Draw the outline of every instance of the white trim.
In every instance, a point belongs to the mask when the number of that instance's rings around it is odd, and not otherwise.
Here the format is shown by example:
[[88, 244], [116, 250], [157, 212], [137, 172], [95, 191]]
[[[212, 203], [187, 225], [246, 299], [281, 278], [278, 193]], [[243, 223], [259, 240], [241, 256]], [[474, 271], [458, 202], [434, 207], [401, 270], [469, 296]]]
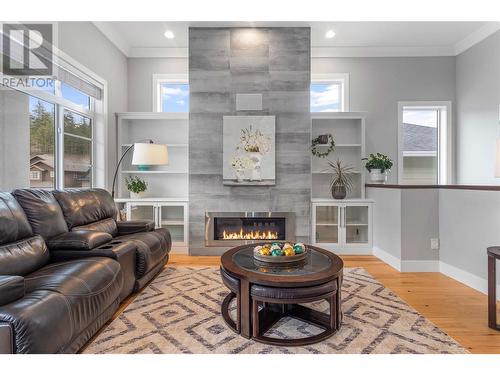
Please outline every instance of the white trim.
[[418, 47], [365, 47], [348, 46], [344, 47], [311, 47], [311, 57], [314, 58], [350, 57], [416, 57], [439, 56], [455, 56], [455, 50], [454, 46], [440, 46]]
[[185, 47], [165, 47], [161, 48], [147, 47], [132, 47], [128, 56], [128, 57], [133, 58], [182, 58], [187, 59], [189, 55], [189, 50]]
[[[339, 112], [349, 112], [350, 106], [350, 73], [328, 73], [324, 74], [312, 73], [311, 76], [311, 84], [317, 83], [321, 83], [340, 82], [342, 86], [341, 95], [341, 107]], [[311, 113], [322, 113], [320, 112], [315, 112], [311, 111]]]
[[160, 87], [161, 83], [167, 82], [172, 83], [176, 83], [189, 84], [189, 77], [187, 73], [180, 73], [176, 74], [152, 74], [152, 99], [153, 97], [152, 106], [152, 112], [162, 112], [161, 103], [161, 98]]
[[395, 256], [375, 246], [373, 248], [373, 255], [381, 260], [385, 263], [397, 270], [401, 272], [401, 260]]
[[[439, 175], [438, 184], [450, 184], [454, 182], [454, 160], [453, 153], [454, 149], [453, 144], [453, 124], [452, 120], [453, 114], [452, 101], [397, 101], [398, 121], [398, 168], [398, 183], [402, 185], [403, 169], [403, 158], [404, 156], [402, 151], [403, 139], [403, 107], [419, 107], [423, 108], [430, 107], [442, 107], [446, 108], [447, 122], [443, 129], [442, 125], [439, 129], [439, 139], [442, 140], [442, 134], [445, 133], [446, 143], [446, 176]], [[440, 143], [439, 148], [443, 147]]]
[[401, 272], [439, 272], [440, 268], [440, 264], [439, 260], [401, 260]]
[[[488, 294], [488, 282], [487, 280], [468, 272], [451, 265], [440, 260], [439, 265], [439, 272], [459, 282], [480, 292], [484, 294]], [[500, 291], [500, 284], [496, 284], [497, 296], [497, 301], [499, 295], [498, 291]]]
[[488, 37], [499, 30], [500, 30], [500, 22], [490, 22], [488, 23], [472, 33], [462, 40], [456, 43], [454, 47], [454, 52], [455, 56], [459, 55]]
[[127, 57], [130, 57], [132, 50], [131, 45], [123, 38], [121, 34], [114, 29], [109, 22], [92, 22], [97, 29], [113, 44]]

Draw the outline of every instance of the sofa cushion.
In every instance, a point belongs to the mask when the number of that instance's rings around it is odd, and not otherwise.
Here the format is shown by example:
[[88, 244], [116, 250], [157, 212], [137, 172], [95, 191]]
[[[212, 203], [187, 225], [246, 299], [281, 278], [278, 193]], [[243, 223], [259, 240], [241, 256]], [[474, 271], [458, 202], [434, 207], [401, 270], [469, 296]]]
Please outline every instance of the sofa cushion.
[[66, 189], [64, 190], [57, 190], [53, 192], [54, 197], [56, 198], [60, 205], [69, 229], [78, 226], [85, 225], [107, 219], [116, 217], [117, 211], [114, 201], [110, 193], [103, 189]]
[[159, 228], [154, 231], [138, 233], [116, 237], [117, 240], [131, 240], [137, 247], [137, 257], [136, 274], [137, 278], [141, 278], [152, 269], [165, 259], [170, 249], [171, 243], [170, 234], [167, 229]]
[[63, 213], [59, 204], [50, 191], [39, 189], [17, 189], [12, 193], [23, 209], [28, 219], [34, 234], [42, 236], [46, 240], [69, 230], [64, 219]]
[[111, 241], [112, 237], [109, 233], [94, 231], [77, 230], [75, 231], [68, 232], [52, 238], [47, 243], [50, 250], [80, 250], [84, 251], [93, 249]]
[[0, 275], [17, 275], [24, 276], [42, 267], [49, 262], [50, 258], [49, 252], [43, 239], [39, 235], [0, 246]]
[[73, 227], [71, 231], [79, 231], [83, 230], [88, 231], [93, 231], [104, 232], [109, 234], [114, 237], [117, 233], [117, 228], [116, 221], [111, 218], [106, 219], [95, 222], [85, 225]]
[[5, 305], [21, 298], [25, 296], [25, 291], [24, 278], [19, 276], [0, 276], [0, 306]]
[[63, 294], [43, 290], [39, 290], [28, 294], [23, 298], [15, 301], [7, 305], [0, 306], [0, 321], [7, 322], [13, 329], [14, 335], [14, 353], [56, 353], [63, 350], [66, 345], [70, 342], [74, 334], [71, 310], [66, 298]]
[[32, 237], [32, 229], [22, 208], [12, 195], [9, 193], [0, 192], [0, 245], [6, 243], [13, 242], [28, 237]]
[[73, 321], [74, 336], [78, 335], [111, 305], [116, 302], [119, 297], [123, 283], [123, 276], [121, 272], [119, 263], [109, 258], [101, 258], [95, 257], [51, 264], [25, 277], [25, 283], [26, 293], [42, 290], [56, 292], [66, 297], [69, 305]]

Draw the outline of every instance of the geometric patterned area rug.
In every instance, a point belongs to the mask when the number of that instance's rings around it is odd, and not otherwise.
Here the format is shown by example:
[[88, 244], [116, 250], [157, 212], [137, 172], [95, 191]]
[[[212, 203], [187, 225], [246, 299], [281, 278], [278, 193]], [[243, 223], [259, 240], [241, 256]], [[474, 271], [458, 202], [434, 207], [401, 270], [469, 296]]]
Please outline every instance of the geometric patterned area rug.
[[[444, 353], [469, 353], [464, 348], [376, 280], [362, 268], [345, 268], [342, 291], [343, 325], [333, 336], [317, 344], [300, 347], [285, 347], [265, 345], [239, 336], [226, 326], [220, 312], [220, 305], [228, 291], [221, 281], [218, 267], [195, 268], [191, 267], [167, 267], [157, 278], [138, 295], [136, 299], [87, 346], [83, 353], [166, 353], [211, 353], [215, 354], [234, 353], [316, 353], [373, 354]], [[321, 332], [317, 327], [292, 318], [283, 318], [267, 335], [277, 337], [299, 337]], [[326, 303], [319, 302], [309, 305], [315, 309], [329, 311]]]

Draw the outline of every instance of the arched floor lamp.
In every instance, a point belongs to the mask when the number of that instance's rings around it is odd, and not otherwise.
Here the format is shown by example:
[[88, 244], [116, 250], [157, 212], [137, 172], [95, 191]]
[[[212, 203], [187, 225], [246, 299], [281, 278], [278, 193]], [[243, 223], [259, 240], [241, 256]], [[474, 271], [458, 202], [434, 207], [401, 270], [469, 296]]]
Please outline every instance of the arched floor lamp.
[[114, 199], [115, 193], [115, 186], [119, 168], [124, 158], [131, 149], [133, 149], [132, 165], [137, 165], [139, 171], [148, 170], [150, 165], [168, 165], [169, 160], [167, 146], [163, 144], [156, 144], [151, 140], [143, 140], [130, 145], [123, 154], [118, 162], [114, 175], [112, 187], [112, 196]]

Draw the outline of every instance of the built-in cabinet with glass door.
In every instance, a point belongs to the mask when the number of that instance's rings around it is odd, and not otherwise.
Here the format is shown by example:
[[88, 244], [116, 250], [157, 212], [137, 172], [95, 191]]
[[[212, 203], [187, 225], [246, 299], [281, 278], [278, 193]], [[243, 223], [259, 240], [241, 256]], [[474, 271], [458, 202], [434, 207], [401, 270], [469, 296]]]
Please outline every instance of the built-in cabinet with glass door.
[[169, 230], [172, 238], [172, 246], [177, 248], [180, 247], [187, 247], [188, 229], [188, 211], [188, 202], [145, 201], [131, 201], [125, 202], [127, 220], [154, 220], [156, 228], [165, 228]]
[[343, 254], [371, 254], [372, 244], [372, 202], [368, 200], [346, 200], [342, 201], [334, 200], [319, 200], [313, 200], [312, 207], [312, 244]]

